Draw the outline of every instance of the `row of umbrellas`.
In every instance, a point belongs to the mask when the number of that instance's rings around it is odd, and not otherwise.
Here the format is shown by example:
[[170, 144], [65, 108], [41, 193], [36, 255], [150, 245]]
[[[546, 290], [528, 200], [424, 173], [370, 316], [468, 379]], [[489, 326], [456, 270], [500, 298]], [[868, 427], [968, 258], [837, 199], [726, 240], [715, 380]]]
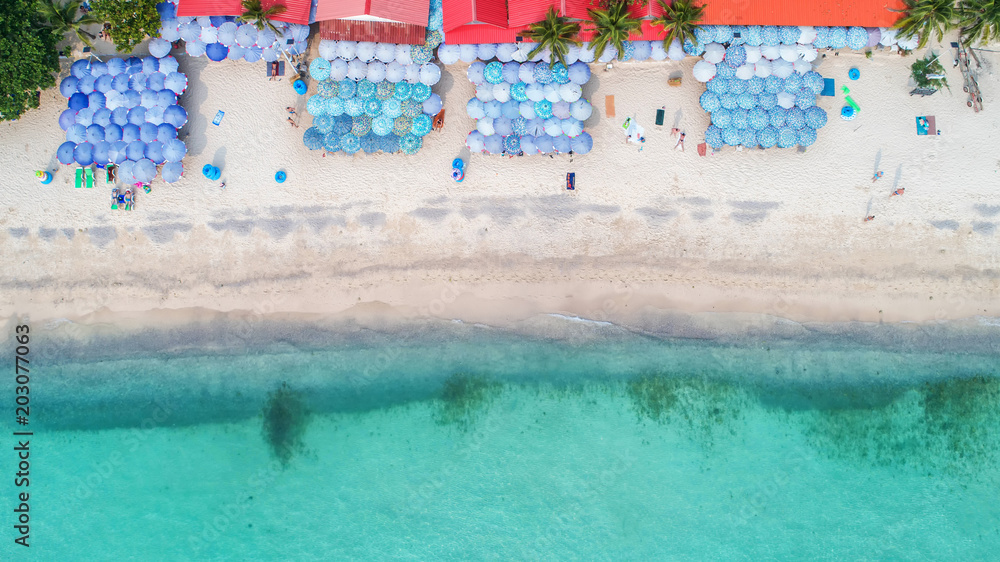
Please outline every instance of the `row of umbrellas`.
[[173, 125], [165, 123], [158, 125], [150, 123], [143, 123], [139, 125], [129, 123], [123, 126], [114, 124], [102, 125], [94, 123], [89, 125], [75, 123], [66, 127], [66, 140], [75, 143], [90, 142], [94, 143], [104, 140], [110, 142], [121, 140], [128, 142], [139, 140], [143, 142], [151, 142], [157, 140], [164, 142], [177, 138], [177, 129]]
[[898, 44], [902, 49], [913, 50], [919, 41], [918, 37], [900, 38], [895, 29], [873, 27], [779, 26], [741, 26], [715, 25], [695, 27], [695, 37], [698, 44], [705, 46], [712, 43], [735, 45], [745, 45], [757, 47], [800, 44], [805, 45], [812, 44], [816, 49], [835, 48], [850, 48], [856, 50], [874, 47], [878, 45], [887, 46]]
[[160, 37], [152, 39], [149, 44], [150, 53], [155, 56], [164, 56], [170, 52], [173, 41], [184, 40], [186, 53], [191, 56], [205, 56], [214, 61], [242, 59], [252, 63], [262, 59], [269, 62], [277, 60], [282, 50], [292, 55], [306, 52], [310, 26], [271, 20], [279, 32], [266, 28], [259, 30], [253, 25], [236, 21], [236, 16], [177, 17], [169, 2], [162, 2], [157, 6], [161, 13]]
[[772, 75], [763, 78], [754, 76], [747, 79], [715, 77], [706, 83], [706, 87], [709, 92], [720, 95], [725, 93], [740, 94], [744, 93], [757, 94], [767, 93], [776, 94], [783, 91], [792, 93], [796, 93], [803, 88], [808, 89], [817, 95], [822, 92], [825, 82], [822, 76], [818, 72], [811, 71], [802, 75], [794, 74], [784, 78]]
[[718, 76], [724, 78], [735, 78], [747, 81], [753, 77], [765, 78], [769, 76], [775, 76], [783, 79], [795, 74], [805, 75], [811, 72], [813, 68], [812, 63], [800, 58], [792, 62], [782, 59], [773, 60], [761, 59], [754, 63], [746, 63], [736, 68], [724, 63], [714, 64], [705, 60], [698, 61], [691, 70], [695, 79], [701, 82], [707, 82]]
[[537, 102], [547, 100], [553, 103], [562, 101], [572, 103], [582, 98], [583, 91], [580, 85], [571, 83], [563, 84], [527, 84], [523, 82], [519, 82], [512, 84], [505, 82], [498, 84], [483, 83], [475, 87], [475, 98], [482, 102], [496, 101], [502, 103], [509, 101], [522, 102], [528, 101]]
[[359, 137], [371, 133], [380, 136], [386, 136], [392, 134], [402, 136], [409, 133], [421, 137], [426, 136], [432, 129], [432, 120], [430, 116], [422, 114], [415, 117], [399, 116], [394, 118], [384, 114], [373, 117], [365, 114], [353, 117], [345, 115], [335, 116], [320, 116], [315, 118], [312, 126], [324, 134], [333, 132], [340, 136], [351, 132]]
[[512, 85], [518, 84], [533, 85], [582, 85], [587, 83], [591, 76], [590, 66], [579, 61], [566, 66], [561, 63], [553, 64], [528, 62], [522, 63], [511, 61], [503, 63], [495, 60], [487, 63], [480, 61], [472, 62], [467, 71], [467, 77], [473, 84], [480, 85], [486, 84], [499, 85], [505, 84]]
[[512, 120], [504, 117], [494, 118], [484, 117], [476, 121], [476, 130], [486, 136], [497, 134], [503, 136], [515, 135], [519, 136], [528, 135], [537, 136], [545, 134], [553, 137], [563, 135], [573, 139], [583, 133], [583, 122], [573, 119], [535, 119], [529, 120], [519, 117]]
[[505, 136], [498, 134], [487, 135], [478, 130], [473, 130], [467, 136], [466, 145], [473, 152], [484, 152], [490, 154], [529, 155], [556, 153], [568, 153], [585, 154], [589, 153], [593, 146], [593, 138], [585, 132], [574, 138], [563, 135], [552, 136], [545, 134], [537, 135], [519, 135], [513, 134]]
[[157, 164], [162, 164], [166, 162], [181, 162], [186, 155], [187, 149], [183, 142], [176, 138], [164, 141], [154, 140], [148, 143], [140, 140], [127, 141], [121, 140], [111, 142], [102, 140], [94, 142], [87, 141], [78, 143], [68, 141], [62, 144], [57, 150], [57, 160], [63, 164], [78, 164], [82, 166], [88, 166], [95, 163], [101, 165], [109, 163], [119, 164], [127, 160], [139, 160], [146, 158]]
[[412, 46], [408, 44], [323, 40], [319, 43], [318, 52], [320, 57], [330, 62], [338, 59], [348, 61], [356, 58], [366, 62], [380, 61], [387, 64], [393, 62], [397, 62], [404, 66], [415, 63], [412, 56]]
[[733, 127], [721, 128], [713, 124], [708, 127], [705, 134], [705, 142], [714, 148], [718, 149], [724, 146], [737, 146], [741, 145], [748, 148], [771, 148], [776, 146], [780, 148], [789, 148], [797, 145], [805, 147], [812, 145], [816, 141], [817, 135], [815, 128], [806, 127], [796, 130], [788, 126], [780, 127], [769, 126], [759, 130], [750, 128], [740, 129]]
[[815, 107], [816, 96], [813, 91], [803, 87], [796, 93], [785, 92], [754, 94], [746, 92], [739, 94], [728, 93], [724, 94], [719, 94], [709, 91], [704, 92], [700, 99], [700, 104], [705, 111], [712, 112], [722, 109], [732, 110], [737, 108], [747, 110], [758, 107], [768, 110], [779, 108], [789, 109], [797, 107], [803, 110]]
[[810, 44], [800, 44], [773, 46], [755, 46], [733, 45], [727, 47], [719, 43], [708, 43], [702, 56], [703, 59], [713, 64], [725, 63], [734, 68], [749, 64], [753, 64], [763, 59], [772, 61], [780, 59], [793, 63], [801, 59], [807, 62], [813, 62], [818, 56], [818, 50]]
[[387, 64], [379, 61], [367, 63], [359, 59], [353, 59], [349, 61], [338, 59], [331, 61], [321, 58], [315, 58], [310, 64], [309, 71], [311, 77], [319, 81], [330, 79], [337, 81], [346, 80], [380, 82], [398, 83], [405, 82], [412, 84], [420, 83], [429, 86], [437, 84], [441, 78], [441, 70], [439, 66], [433, 63], [403, 65], [398, 62], [394, 61]]
[[553, 103], [546, 99], [535, 101], [528, 100], [520, 102], [512, 99], [502, 103], [497, 100], [492, 100], [484, 102], [478, 98], [471, 98], [467, 104], [467, 115], [473, 119], [491, 118], [524, 119], [547, 119], [551, 118], [566, 119], [572, 118], [583, 122], [592, 115], [593, 108], [590, 102], [581, 98], [571, 103], [564, 101]]
[[374, 153], [379, 152], [392, 153], [401, 152], [409, 155], [416, 154], [422, 147], [422, 137], [411, 133], [380, 135], [370, 132], [359, 135], [353, 132], [340, 133], [336, 131], [323, 132], [315, 126], [309, 128], [304, 132], [303, 139], [304, 145], [311, 150], [323, 149], [328, 152], [336, 152], [341, 151], [348, 154], [354, 154], [360, 151], [367, 153]]
[[769, 126], [776, 127], [782, 127], [787, 126], [797, 130], [807, 126], [813, 129], [821, 129], [827, 122], [827, 114], [822, 108], [814, 107], [805, 110], [795, 107], [791, 109], [777, 108], [768, 110], [759, 107], [748, 110], [740, 108], [730, 110], [723, 107], [711, 113], [712, 124], [723, 129], [731, 127], [738, 129], [749, 129], [761, 130]]

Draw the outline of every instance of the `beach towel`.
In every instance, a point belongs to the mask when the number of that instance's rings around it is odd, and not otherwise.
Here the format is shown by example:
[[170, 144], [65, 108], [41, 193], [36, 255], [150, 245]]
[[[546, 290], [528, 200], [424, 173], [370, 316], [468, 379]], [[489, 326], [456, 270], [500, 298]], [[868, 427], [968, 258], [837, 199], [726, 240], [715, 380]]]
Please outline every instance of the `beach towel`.
[[934, 116], [916, 116], [916, 123], [917, 135], [936, 135], [936, 121]]
[[659, 126], [662, 126], [664, 121], [665, 111], [661, 109], [656, 110], [655, 124]]
[[569, 172], [566, 176], [566, 190], [575, 190], [575, 173]]
[[835, 80], [831, 78], [824, 78], [824, 87], [820, 95], [823, 96], [835, 96]]
[[606, 117], [615, 117], [615, 100], [614, 95], [606, 95]]
[[[278, 70], [275, 76], [284, 76], [285, 72], [285, 61], [278, 61]], [[272, 69], [273, 63], [267, 63], [266, 66], [266, 73], [267, 77], [272, 77]]]

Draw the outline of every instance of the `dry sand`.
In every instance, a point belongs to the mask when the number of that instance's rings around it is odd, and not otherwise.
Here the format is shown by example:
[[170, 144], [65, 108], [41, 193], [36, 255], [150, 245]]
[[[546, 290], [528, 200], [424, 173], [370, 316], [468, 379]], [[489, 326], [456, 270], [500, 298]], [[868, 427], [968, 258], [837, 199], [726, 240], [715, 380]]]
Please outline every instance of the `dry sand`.
[[[130, 312], [197, 307], [227, 311], [332, 313], [383, 302], [405, 316], [433, 316], [503, 324], [546, 312], [631, 323], [652, 310], [763, 313], [799, 321], [917, 321], [1000, 316], [1000, 183], [997, 54], [984, 53], [980, 81], [986, 109], [978, 114], [966, 107], [960, 72], [943, 56], [951, 89], [926, 98], [907, 96], [910, 58], [878, 52], [871, 61], [851, 52], [826, 58], [817, 70], [843, 84], [850, 66], [860, 67], [862, 79], [848, 84], [863, 111], [853, 122], [838, 119], [843, 96], [817, 98], [831, 119], [809, 150], [724, 151], [703, 159], [695, 150], [710, 119], [697, 105], [704, 87], [689, 76], [694, 61], [621, 63], [606, 73], [598, 64], [585, 92], [597, 109], [585, 125], [596, 141], [590, 155], [516, 158], [468, 154], [463, 138], [474, 125], [463, 110], [472, 93], [463, 64], [448, 67], [436, 90], [443, 96], [448, 117], [444, 131], [430, 134], [418, 156], [322, 154], [305, 150], [300, 139], [311, 119], [287, 82], [267, 81], [263, 63], [223, 62], [177, 56], [192, 85], [181, 101], [190, 114], [185, 178], [170, 186], [157, 179], [150, 194], [138, 194], [136, 211], [111, 211], [102, 172], [94, 190], [72, 188], [72, 168], [61, 167], [52, 185], [39, 185], [32, 171], [58, 167], [53, 154], [64, 138], [56, 119], [66, 103], [55, 88], [42, 94], [42, 106], [15, 123], [0, 123], [0, 166], [9, 182], [0, 193], [4, 213], [0, 219], [0, 316], [31, 314], [34, 318], [81, 317], [95, 311]], [[626, 142], [620, 123], [631, 115], [647, 129], [644, 148]], [[941, 136], [916, 136], [914, 117], [934, 114]], [[210, 162], [224, 169], [225, 191], [199, 173]], [[674, 121], [688, 133], [685, 152], [674, 150], [669, 128]], [[468, 162], [464, 182], [453, 182], [449, 162], [461, 154]], [[616, 95], [617, 118], [604, 117], [604, 96]], [[300, 129], [285, 123], [288, 105], [298, 107]], [[565, 191], [564, 175], [576, 171], [577, 192]], [[667, 87], [667, 77], [683, 70], [683, 87]], [[654, 127], [654, 112], [666, 105], [667, 123]], [[219, 108], [227, 112], [220, 127], [210, 123]], [[272, 177], [284, 169], [289, 179], [279, 186]], [[883, 180], [870, 181], [876, 167], [886, 172]], [[904, 196], [888, 198], [895, 187], [906, 187]]]

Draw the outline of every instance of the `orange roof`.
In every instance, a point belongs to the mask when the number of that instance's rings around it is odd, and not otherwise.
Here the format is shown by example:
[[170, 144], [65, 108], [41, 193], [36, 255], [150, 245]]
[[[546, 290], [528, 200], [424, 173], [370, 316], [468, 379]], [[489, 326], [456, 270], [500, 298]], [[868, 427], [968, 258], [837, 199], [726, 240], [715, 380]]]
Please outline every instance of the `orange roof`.
[[710, 0], [705, 3], [706, 9], [702, 23], [710, 25], [791, 25], [890, 27], [901, 15], [890, 10], [900, 10], [904, 8], [902, 0], [732, 0]]
[[345, 18], [369, 16], [420, 26], [427, 26], [429, 11], [429, 0], [319, 0], [316, 12], [316, 21]]

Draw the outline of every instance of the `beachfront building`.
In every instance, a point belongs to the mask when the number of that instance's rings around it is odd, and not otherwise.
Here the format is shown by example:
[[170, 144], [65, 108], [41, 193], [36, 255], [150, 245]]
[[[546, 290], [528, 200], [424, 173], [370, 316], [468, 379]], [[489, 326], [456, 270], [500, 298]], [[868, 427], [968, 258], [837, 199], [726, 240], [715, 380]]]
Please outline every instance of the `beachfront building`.
[[324, 40], [339, 40], [417, 45], [424, 44], [430, 6], [430, 0], [319, 0], [315, 10], [314, 21], [319, 22], [320, 37]]

